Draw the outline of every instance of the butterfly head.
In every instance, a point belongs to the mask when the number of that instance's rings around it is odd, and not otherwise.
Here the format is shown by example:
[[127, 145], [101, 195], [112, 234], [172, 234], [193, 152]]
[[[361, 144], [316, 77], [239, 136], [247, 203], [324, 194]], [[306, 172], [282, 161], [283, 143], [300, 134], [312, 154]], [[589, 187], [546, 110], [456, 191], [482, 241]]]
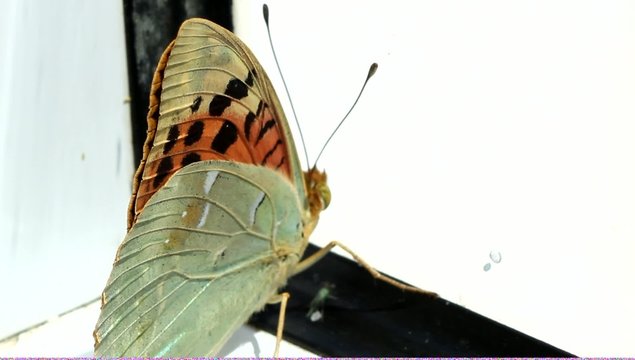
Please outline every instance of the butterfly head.
[[304, 173], [305, 181], [308, 197], [310, 214], [315, 227], [320, 212], [329, 206], [331, 198], [331, 193], [327, 183], [327, 176], [325, 172], [320, 171], [315, 167], [314, 167]]

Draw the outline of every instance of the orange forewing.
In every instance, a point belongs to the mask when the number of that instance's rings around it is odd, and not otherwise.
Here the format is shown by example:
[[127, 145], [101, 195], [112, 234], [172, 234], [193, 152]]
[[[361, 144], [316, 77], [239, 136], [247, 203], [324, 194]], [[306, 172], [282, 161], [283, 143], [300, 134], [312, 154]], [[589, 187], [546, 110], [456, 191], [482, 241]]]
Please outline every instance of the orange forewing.
[[[154, 75], [150, 96], [150, 105], [147, 117], [148, 130], [142, 159], [135, 175], [133, 186], [133, 192], [129, 207], [128, 230], [134, 223], [136, 218], [151, 196], [162, 187], [175, 172], [193, 162], [218, 159], [261, 165], [279, 170], [290, 178], [290, 166], [282, 128], [270, 109], [269, 104], [259, 95], [264, 92], [253, 88], [258, 85], [256, 69], [251, 69], [246, 75], [221, 73], [219, 77], [223, 85], [212, 91], [188, 94], [192, 99], [185, 115], [183, 109], [176, 115], [172, 116], [173, 109], [165, 110], [161, 108], [163, 98], [165, 94], [164, 82], [170, 74], [165, 74], [173, 69], [172, 73], [178, 73], [178, 63], [171, 63], [170, 56], [180, 45], [178, 41], [170, 44], [163, 54]], [[163, 117], [170, 119], [170, 123], [163, 124]]]

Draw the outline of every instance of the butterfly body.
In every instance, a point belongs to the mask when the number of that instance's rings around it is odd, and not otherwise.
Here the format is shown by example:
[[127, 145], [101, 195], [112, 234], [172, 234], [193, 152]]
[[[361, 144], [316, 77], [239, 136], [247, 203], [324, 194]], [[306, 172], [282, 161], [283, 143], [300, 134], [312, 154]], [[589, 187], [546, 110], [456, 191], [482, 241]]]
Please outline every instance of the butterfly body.
[[317, 223], [319, 213], [330, 200], [325, 174], [313, 169], [302, 172], [289, 127], [269, 79], [248, 48], [231, 33], [205, 19], [190, 19], [183, 24], [175, 41], [168, 46], [155, 72], [151, 94], [148, 118], [148, 137], [144, 146], [144, 156], [136, 173], [129, 213], [129, 232], [118, 250], [112, 272], [102, 296], [102, 310], [94, 334], [96, 356], [199, 356], [214, 355], [237, 328], [274, 296], [292, 274], [308, 243], [308, 237]]

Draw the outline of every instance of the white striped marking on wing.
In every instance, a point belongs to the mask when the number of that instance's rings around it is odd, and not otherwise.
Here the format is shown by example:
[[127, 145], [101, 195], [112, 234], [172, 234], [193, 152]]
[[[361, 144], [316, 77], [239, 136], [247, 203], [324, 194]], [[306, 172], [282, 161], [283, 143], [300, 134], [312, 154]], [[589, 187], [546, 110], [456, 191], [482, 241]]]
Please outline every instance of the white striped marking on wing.
[[210, 205], [210, 203], [206, 203], [202, 214], [198, 224], [197, 224], [196, 228], [200, 228], [204, 225], [206, 220], [209, 213]]
[[218, 171], [208, 171], [205, 178], [203, 186], [204, 192], [207, 194], [210, 190], [216, 179], [218, 175]]
[[249, 224], [252, 225], [255, 223], [255, 219], [257, 210], [259, 206], [263, 201], [265, 194], [264, 192], [260, 192], [260, 194], [256, 197], [255, 201], [252, 202], [249, 213]]

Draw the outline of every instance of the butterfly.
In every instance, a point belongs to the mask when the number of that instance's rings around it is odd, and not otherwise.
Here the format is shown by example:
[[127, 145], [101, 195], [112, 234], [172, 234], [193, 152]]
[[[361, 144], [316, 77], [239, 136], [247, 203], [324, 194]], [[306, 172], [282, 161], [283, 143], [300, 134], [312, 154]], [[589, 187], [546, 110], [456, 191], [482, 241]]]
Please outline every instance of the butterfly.
[[234, 34], [205, 19], [190, 19], [183, 23], [175, 39], [163, 53], [153, 78], [148, 117], [148, 135], [144, 145], [143, 158], [135, 175], [128, 220], [128, 232], [117, 252], [112, 271], [102, 295], [102, 308], [94, 333], [96, 356], [208, 356], [216, 354], [233, 332], [278, 294], [278, 290], [296, 270], [322, 210], [328, 206], [330, 197], [325, 174], [314, 167], [306, 172], [302, 171], [289, 126], [271, 82], [251, 51]]

